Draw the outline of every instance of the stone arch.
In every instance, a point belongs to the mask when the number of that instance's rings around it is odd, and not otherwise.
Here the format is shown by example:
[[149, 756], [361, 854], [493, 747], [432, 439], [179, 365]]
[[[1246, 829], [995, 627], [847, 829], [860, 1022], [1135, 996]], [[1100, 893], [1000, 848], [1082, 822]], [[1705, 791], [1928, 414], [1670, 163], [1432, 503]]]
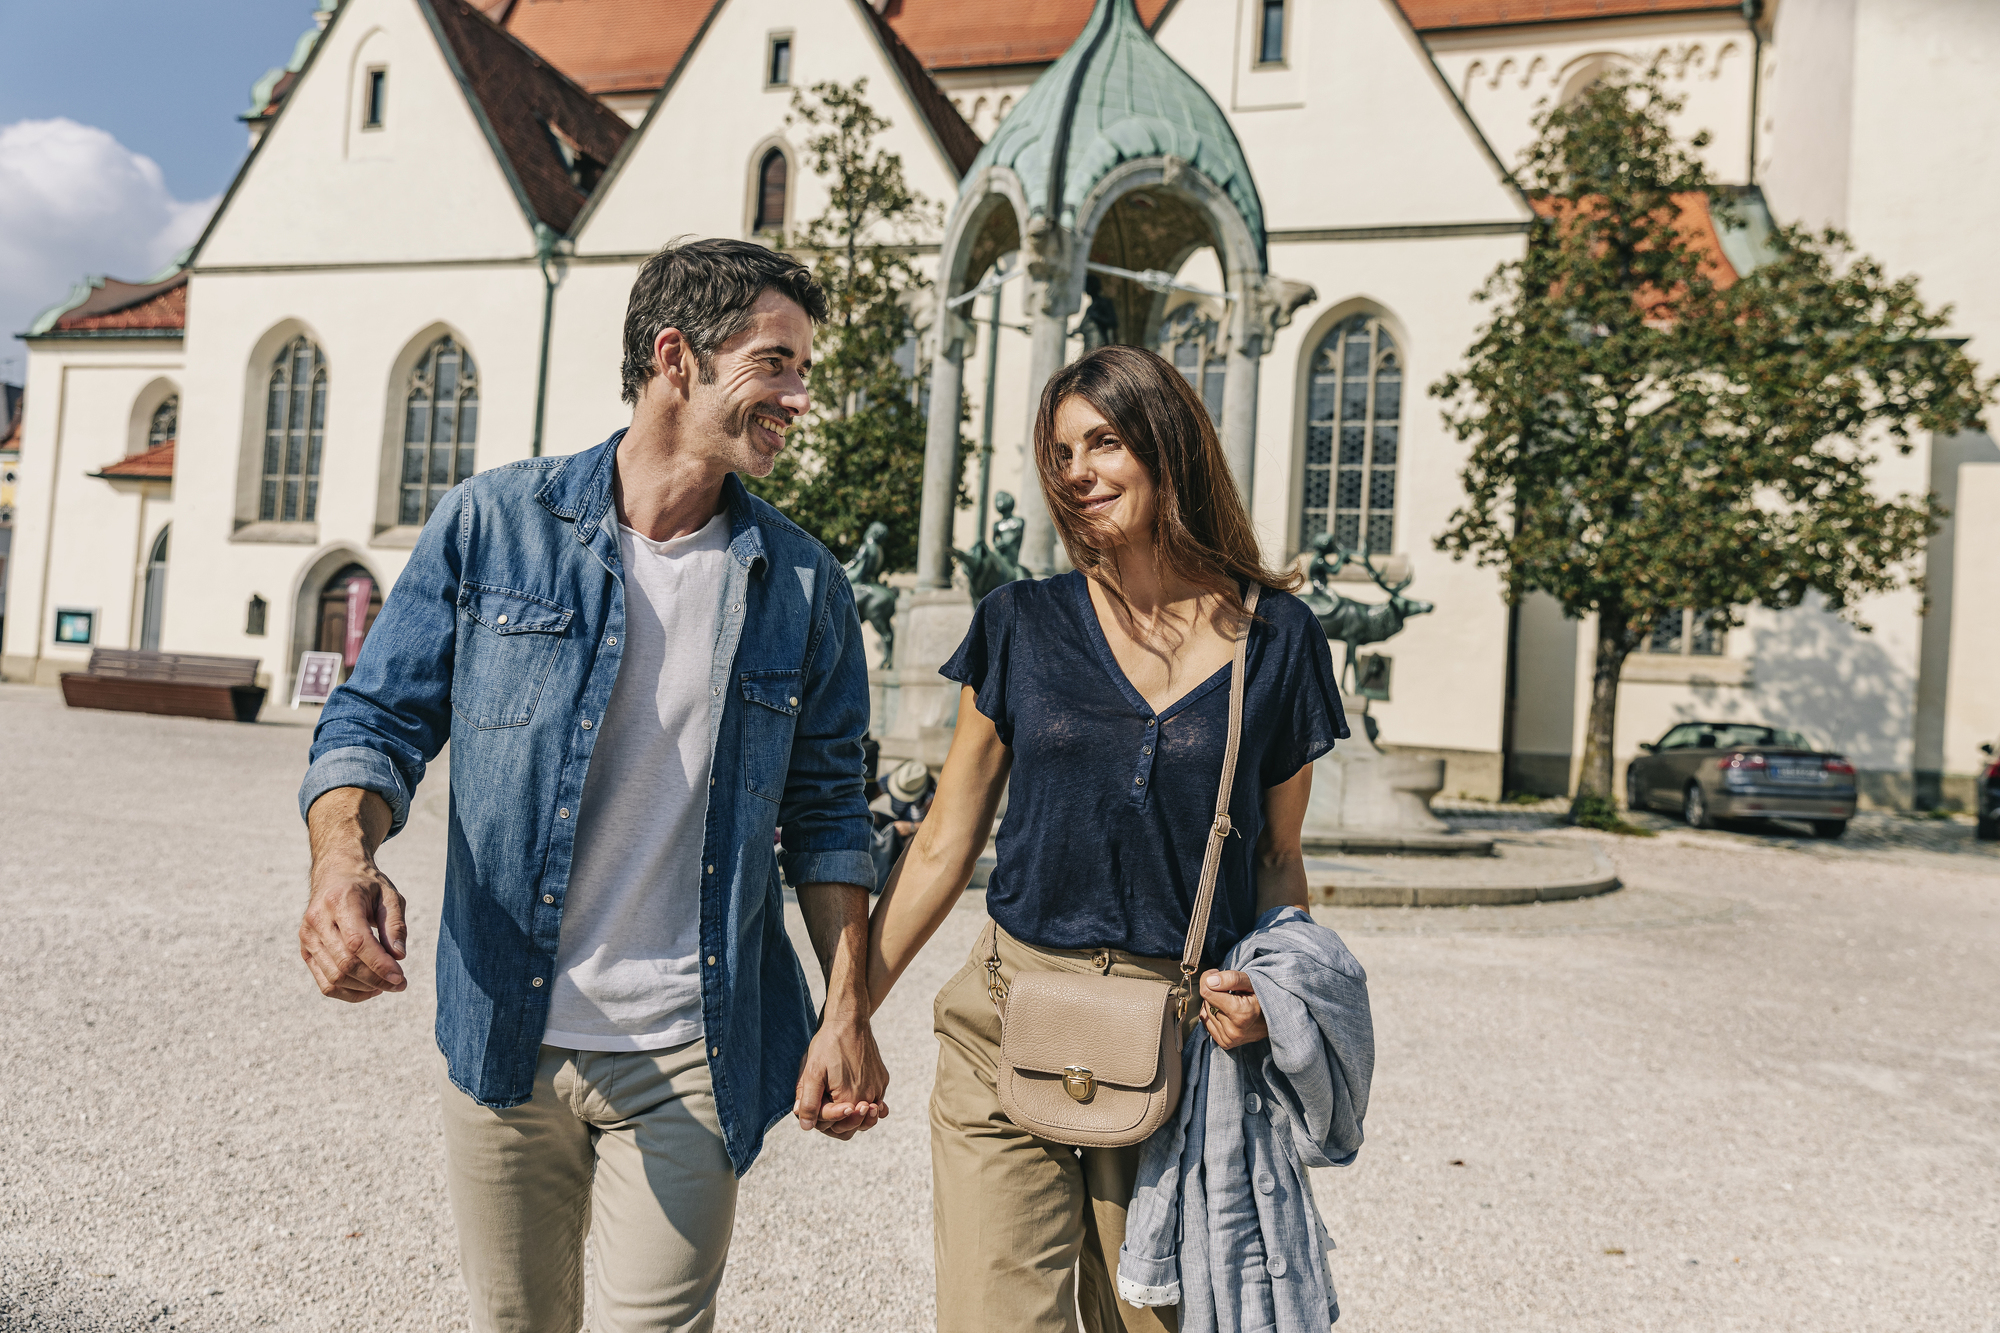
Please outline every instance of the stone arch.
[[[746, 162], [743, 222], [743, 236], [752, 239], [770, 235], [789, 236], [793, 225], [799, 176], [793, 147], [783, 135], [775, 134], [762, 139], [751, 151]], [[783, 196], [775, 226], [765, 217], [762, 202], [766, 166], [773, 154], [777, 155], [783, 170]]]
[[1575, 58], [1565, 64], [1554, 76], [1554, 82], [1558, 90], [1555, 101], [1560, 105], [1567, 105], [1573, 102], [1590, 86], [1606, 74], [1618, 69], [1630, 69], [1636, 62], [1628, 55], [1617, 52], [1596, 52]]
[[129, 456], [145, 451], [149, 446], [149, 435], [154, 415], [170, 398], [177, 399], [181, 396], [181, 389], [177, 381], [170, 377], [160, 376], [147, 383], [134, 398], [130, 415], [124, 453]]
[[319, 625], [319, 602], [330, 580], [350, 566], [358, 566], [374, 580], [376, 597], [385, 597], [388, 590], [379, 570], [363, 553], [346, 543], [334, 543], [320, 549], [302, 565], [291, 589], [292, 622], [287, 639], [290, 648], [289, 657], [272, 674], [288, 696], [302, 653], [315, 647]]
[[336, 369], [318, 330], [300, 318], [286, 318], [270, 326], [253, 344], [244, 362], [239, 449], [233, 527], [237, 532], [259, 521], [259, 496], [269, 379], [279, 350], [303, 335], [319, 350], [326, 363], [328, 385], [327, 414], [333, 415], [331, 388], [336, 382]]

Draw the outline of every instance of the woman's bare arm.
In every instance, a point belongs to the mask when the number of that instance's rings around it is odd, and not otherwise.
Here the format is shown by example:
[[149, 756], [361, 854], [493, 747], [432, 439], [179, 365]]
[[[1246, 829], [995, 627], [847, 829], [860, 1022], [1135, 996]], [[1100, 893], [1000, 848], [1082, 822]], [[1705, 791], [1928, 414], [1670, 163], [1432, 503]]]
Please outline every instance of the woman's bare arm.
[[[1312, 766], [1308, 765], [1291, 779], [1265, 791], [1265, 826], [1257, 847], [1257, 915], [1276, 907], [1309, 905], [1300, 833], [1310, 797]], [[1204, 1022], [1214, 1042], [1225, 1050], [1268, 1037], [1268, 1028], [1248, 977], [1243, 972], [1210, 970], [1200, 980]]]
[[968, 882], [987, 841], [1011, 763], [1011, 751], [999, 738], [992, 722], [976, 708], [973, 689], [962, 687], [953, 740], [931, 809], [892, 872], [871, 917], [869, 947], [869, 986], [872, 1008], [878, 1009], [901, 974], [947, 917]]
[[1257, 847], [1257, 915], [1277, 906], [1308, 906], [1308, 896], [1300, 836], [1310, 797], [1313, 768], [1309, 763], [1290, 779], [1265, 791], [1265, 825]]

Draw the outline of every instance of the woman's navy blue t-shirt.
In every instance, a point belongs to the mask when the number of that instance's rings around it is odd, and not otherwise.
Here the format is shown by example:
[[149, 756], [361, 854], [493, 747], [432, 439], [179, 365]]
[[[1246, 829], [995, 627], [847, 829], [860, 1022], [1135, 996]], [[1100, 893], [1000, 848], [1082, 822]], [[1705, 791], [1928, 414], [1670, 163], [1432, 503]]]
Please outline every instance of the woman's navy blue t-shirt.
[[[990, 915], [1018, 940], [1051, 949], [1108, 949], [1149, 957], [1178, 957], [1184, 948], [1218, 790], [1227, 732], [1230, 667], [1226, 665], [1156, 714], [1119, 668], [1091, 604], [1085, 576], [1072, 572], [1051, 579], [1009, 582], [981, 600], [966, 639], [940, 674], [975, 690], [976, 704], [1013, 752], [1009, 794], [986, 896]], [[1203, 966], [1215, 966], [1256, 918], [1255, 848], [1264, 826], [1264, 794], [1348, 736], [1327, 638], [1308, 606], [1285, 592], [1265, 591], [1248, 635], [1243, 732], [1229, 815], [1234, 829], [1221, 863]]]

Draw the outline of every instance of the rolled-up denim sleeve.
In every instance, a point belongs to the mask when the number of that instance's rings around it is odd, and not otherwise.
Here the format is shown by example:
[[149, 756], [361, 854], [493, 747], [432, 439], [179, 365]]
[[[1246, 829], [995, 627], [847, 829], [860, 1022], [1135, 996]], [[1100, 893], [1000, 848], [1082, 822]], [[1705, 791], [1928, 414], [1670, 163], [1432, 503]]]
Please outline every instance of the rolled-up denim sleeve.
[[863, 741], [869, 724], [869, 695], [865, 654], [851, 589], [840, 568], [825, 558], [817, 578], [826, 589], [818, 642], [807, 665], [780, 815], [782, 830], [781, 864], [788, 884], [839, 883], [870, 887], [875, 884], [872, 827], [865, 800]]
[[369, 631], [351, 677], [329, 697], [315, 732], [308, 769], [298, 795], [302, 819], [317, 799], [332, 789], [358, 787], [380, 793], [392, 811], [391, 837], [405, 826], [413, 793], [450, 734], [450, 691], [453, 669], [461, 552], [458, 543], [466, 487], [460, 485], [440, 502]]

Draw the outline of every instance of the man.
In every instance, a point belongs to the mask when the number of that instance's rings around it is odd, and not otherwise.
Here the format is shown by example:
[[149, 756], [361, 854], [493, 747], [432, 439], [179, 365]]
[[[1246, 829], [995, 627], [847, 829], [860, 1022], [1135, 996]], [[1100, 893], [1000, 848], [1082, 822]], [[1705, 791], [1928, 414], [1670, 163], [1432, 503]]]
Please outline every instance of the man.
[[[314, 855], [300, 950], [323, 994], [354, 1002], [406, 988], [404, 899], [372, 860], [378, 844], [401, 828], [426, 765], [450, 739], [452, 808], [436, 985], [448, 1183], [476, 1330], [575, 1330], [581, 1321], [584, 1235], [593, 1237], [597, 1329], [709, 1328], [733, 1222], [736, 1183], [783, 1114], [844, 1140], [883, 1116], [887, 1077], [868, 1026], [865, 954], [871, 839], [861, 760], [868, 710], [865, 658], [850, 590], [834, 557], [732, 475], [768, 475], [807, 399], [813, 325], [826, 317], [825, 295], [796, 261], [743, 241], [702, 241], [669, 247], [644, 264], [629, 299], [623, 373], [631, 427], [575, 456], [528, 460], [475, 476], [447, 496], [427, 525], [348, 682], [325, 707], [300, 796]], [[815, 1035], [806, 980], [787, 937], [772, 842], [782, 825], [782, 860], [827, 980], [827, 1003]]]

